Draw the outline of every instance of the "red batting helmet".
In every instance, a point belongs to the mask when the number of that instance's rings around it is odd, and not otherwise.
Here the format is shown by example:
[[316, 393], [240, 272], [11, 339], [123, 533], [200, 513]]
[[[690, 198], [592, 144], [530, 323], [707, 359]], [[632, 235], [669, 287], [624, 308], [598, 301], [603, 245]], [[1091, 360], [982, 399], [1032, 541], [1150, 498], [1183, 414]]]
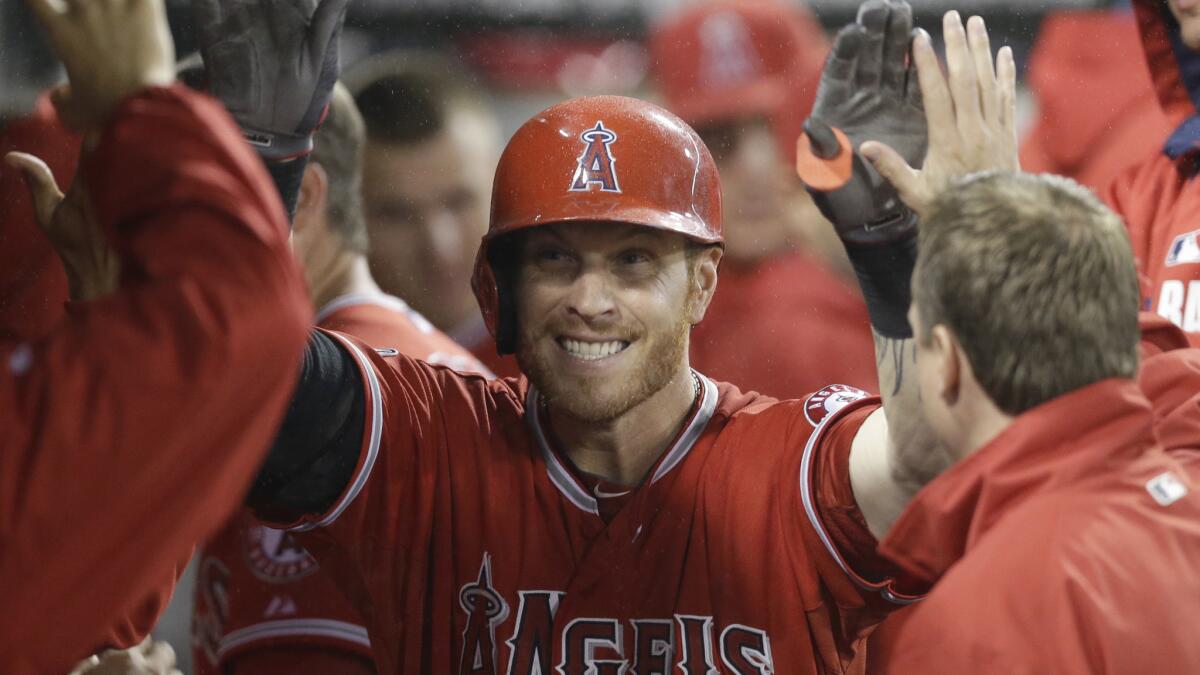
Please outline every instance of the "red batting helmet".
[[506, 292], [513, 269], [512, 252], [495, 243], [507, 234], [535, 226], [568, 222], [610, 222], [634, 224], [676, 233], [703, 244], [722, 244], [721, 201], [718, 173], [707, 148], [692, 129], [675, 115], [641, 100], [613, 95], [572, 99], [542, 111], [525, 123], [512, 137], [499, 160], [493, 187], [490, 224], [477, 255], [472, 284], [486, 324], [502, 354], [514, 351], [516, 331], [511, 293]]
[[785, 5], [777, 0], [724, 0], [690, 8], [657, 28], [650, 41], [651, 60], [658, 85], [670, 109], [692, 125], [699, 126], [751, 116], [761, 116], [770, 120], [786, 157], [793, 157], [802, 122], [811, 110], [829, 44], [819, 23], [804, 8]]

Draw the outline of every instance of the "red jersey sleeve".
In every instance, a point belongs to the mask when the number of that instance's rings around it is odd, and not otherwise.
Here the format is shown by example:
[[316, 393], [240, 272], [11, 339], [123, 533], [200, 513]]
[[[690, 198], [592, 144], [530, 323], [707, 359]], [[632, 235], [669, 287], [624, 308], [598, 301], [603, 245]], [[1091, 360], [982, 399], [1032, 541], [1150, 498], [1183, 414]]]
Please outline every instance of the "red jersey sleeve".
[[[878, 541], [870, 531], [855, 498], [850, 480], [849, 459], [854, 439], [865, 420], [882, 406], [879, 397], [858, 392], [859, 398], [842, 403], [840, 407], [820, 418], [810, 415], [804, 425], [815, 422], [805, 446], [801, 468], [800, 498], [807, 526], [805, 532], [808, 546], [819, 559], [818, 568], [828, 587], [855, 606], [865, 603], [884, 612], [892, 611], [920, 599], [919, 595], [903, 592], [897, 588], [897, 568], [877, 552]], [[854, 395], [849, 387], [828, 387], [809, 397], [805, 405], [807, 413], [817, 406], [828, 411], [828, 401], [840, 396], [847, 398]], [[869, 619], [875, 623], [882, 615]]]
[[100, 225], [110, 234], [123, 263], [122, 287], [110, 297], [81, 305], [36, 343], [0, 342], [0, 508], [4, 546], [0, 556], [0, 671], [62, 672], [101, 643], [112, 622], [143, 604], [152, 587], [173, 576], [178, 561], [232, 513], [266, 452], [291, 393], [312, 313], [288, 244], [286, 218], [271, 180], [218, 101], [178, 87], [146, 90], [122, 103], [84, 164]]

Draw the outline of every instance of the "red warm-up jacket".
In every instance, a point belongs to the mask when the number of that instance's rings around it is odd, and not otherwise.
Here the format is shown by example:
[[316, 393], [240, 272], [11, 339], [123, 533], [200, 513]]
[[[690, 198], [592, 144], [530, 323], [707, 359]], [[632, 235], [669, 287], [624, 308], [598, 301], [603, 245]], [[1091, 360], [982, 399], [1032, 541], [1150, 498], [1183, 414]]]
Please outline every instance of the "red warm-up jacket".
[[66, 672], [74, 662], [107, 642], [114, 622], [142, 607], [198, 541], [210, 534], [236, 508], [270, 444], [291, 394], [311, 314], [303, 283], [289, 249], [286, 218], [272, 182], [219, 102], [179, 87], [149, 89], [122, 102], [83, 165], [97, 217], [123, 262], [120, 289], [108, 298], [77, 305], [49, 332], [35, 340], [0, 340], [0, 589], [0, 673]]
[[1159, 153], [1119, 174], [1104, 192], [1104, 199], [1126, 220], [1142, 277], [1143, 309], [1154, 311], [1182, 327], [1193, 346], [1200, 346], [1200, 224], [1195, 217], [1200, 210], [1200, 182], [1195, 178], [1200, 164], [1200, 118], [1195, 101], [1200, 99], [1200, 53], [1182, 44], [1179, 27], [1164, 0], [1133, 0], [1145, 55], [1160, 104], [1174, 130]]
[[1029, 59], [1026, 79], [1037, 100], [1037, 119], [1020, 144], [1021, 169], [1033, 173], [1050, 173], [1067, 176], [1095, 190], [1103, 189], [1118, 173], [1159, 153], [1163, 142], [1173, 129], [1160, 107], [1151, 79], [1141, 59], [1129, 57], [1141, 48], [1134, 15], [1128, 10], [1072, 10], [1051, 13], [1044, 19]]

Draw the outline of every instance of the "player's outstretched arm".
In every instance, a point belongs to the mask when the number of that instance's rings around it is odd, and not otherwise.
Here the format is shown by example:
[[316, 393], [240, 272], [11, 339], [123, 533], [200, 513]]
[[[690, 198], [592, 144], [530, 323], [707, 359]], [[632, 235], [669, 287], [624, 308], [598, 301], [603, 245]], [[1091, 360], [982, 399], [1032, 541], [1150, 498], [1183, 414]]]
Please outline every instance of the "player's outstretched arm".
[[[892, 72], [890, 95], [885, 85], [881, 97], [892, 97], [892, 105], [878, 106], [870, 124], [857, 117], [859, 106], [850, 98], [822, 107], [820, 95], [813, 114], [821, 124], [808, 124], [798, 170], [846, 244], [870, 311], [884, 411], [867, 420], [855, 441], [851, 457], [851, 476], [856, 498], [873, 533], [882, 537], [915, 492], [930, 479], [938, 446], [923, 418], [916, 383], [916, 347], [906, 315], [911, 298], [911, 278], [917, 258], [918, 221], [933, 196], [956, 177], [987, 169], [1016, 169], [1015, 72], [1010, 49], [1003, 48], [995, 65], [985, 26], [979, 17], [973, 17], [965, 29], [957, 12], [947, 12], [943, 22], [949, 78], [943, 76], [927, 34], [919, 29], [903, 48], [899, 42], [907, 15], [896, 3], [871, 0], [860, 11], [859, 26], [840, 32], [822, 82], [822, 92], [837, 91], [837, 79], [861, 78], [861, 73]], [[916, 162], [910, 108], [923, 109], [929, 149]], [[868, 138], [822, 137], [840, 124], [866, 132]], [[908, 49], [913, 57], [901, 88], [899, 74]]]
[[[88, 182], [97, 222], [123, 258], [123, 285], [109, 297], [82, 305], [38, 343], [0, 343], [0, 569], [0, 672], [62, 672], [100, 646], [113, 620], [140, 606], [153, 586], [174, 576], [177, 561], [231, 513], [266, 450], [290, 394], [311, 311], [287, 241], [287, 230], [269, 179], [217, 102], [171, 85], [174, 63], [162, 0], [29, 0], [71, 80], [56, 98], [68, 121], [99, 136], [81, 168]], [[54, 616], [52, 624], [30, 618]]]

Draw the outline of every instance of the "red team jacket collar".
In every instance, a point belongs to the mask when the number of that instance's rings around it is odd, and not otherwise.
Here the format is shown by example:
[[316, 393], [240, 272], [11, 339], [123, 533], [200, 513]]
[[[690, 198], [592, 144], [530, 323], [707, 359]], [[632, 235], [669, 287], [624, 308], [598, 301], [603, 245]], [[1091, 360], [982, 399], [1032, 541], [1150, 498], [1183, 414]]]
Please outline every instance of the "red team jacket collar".
[[[542, 454], [550, 480], [566, 499], [582, 510], [600, 516], [600, 511], [596, 498], [579, 482], [550, 446], [541, 417], [540, 394], [531, 383], [526, 395], [526, 418], [533, 436]], [[681, 431], [655, 465], [646, 485], [654, 484], [680, 464], [702, 434], [712, 417], [718, 401], [717, 387], [710, 379], [693, 370], [701, 385], [700, 399]]]
[[[1133, 380], [1108, 379], [1060, 397], [1022, 414], [1000, 435], [926, 485], [911, 502], [883, 540], [878, 550], [923, 583], [933, 584], [953, 566], [1014, 504], [1066, 483], [1077, 483], [1105, 470], [1105, 465], [1121, 456], [1138, 455], [1154, 444], [1151, 407]], [[1068, 426], [1061, 423], [1066, 417], [1073, 421]]]

